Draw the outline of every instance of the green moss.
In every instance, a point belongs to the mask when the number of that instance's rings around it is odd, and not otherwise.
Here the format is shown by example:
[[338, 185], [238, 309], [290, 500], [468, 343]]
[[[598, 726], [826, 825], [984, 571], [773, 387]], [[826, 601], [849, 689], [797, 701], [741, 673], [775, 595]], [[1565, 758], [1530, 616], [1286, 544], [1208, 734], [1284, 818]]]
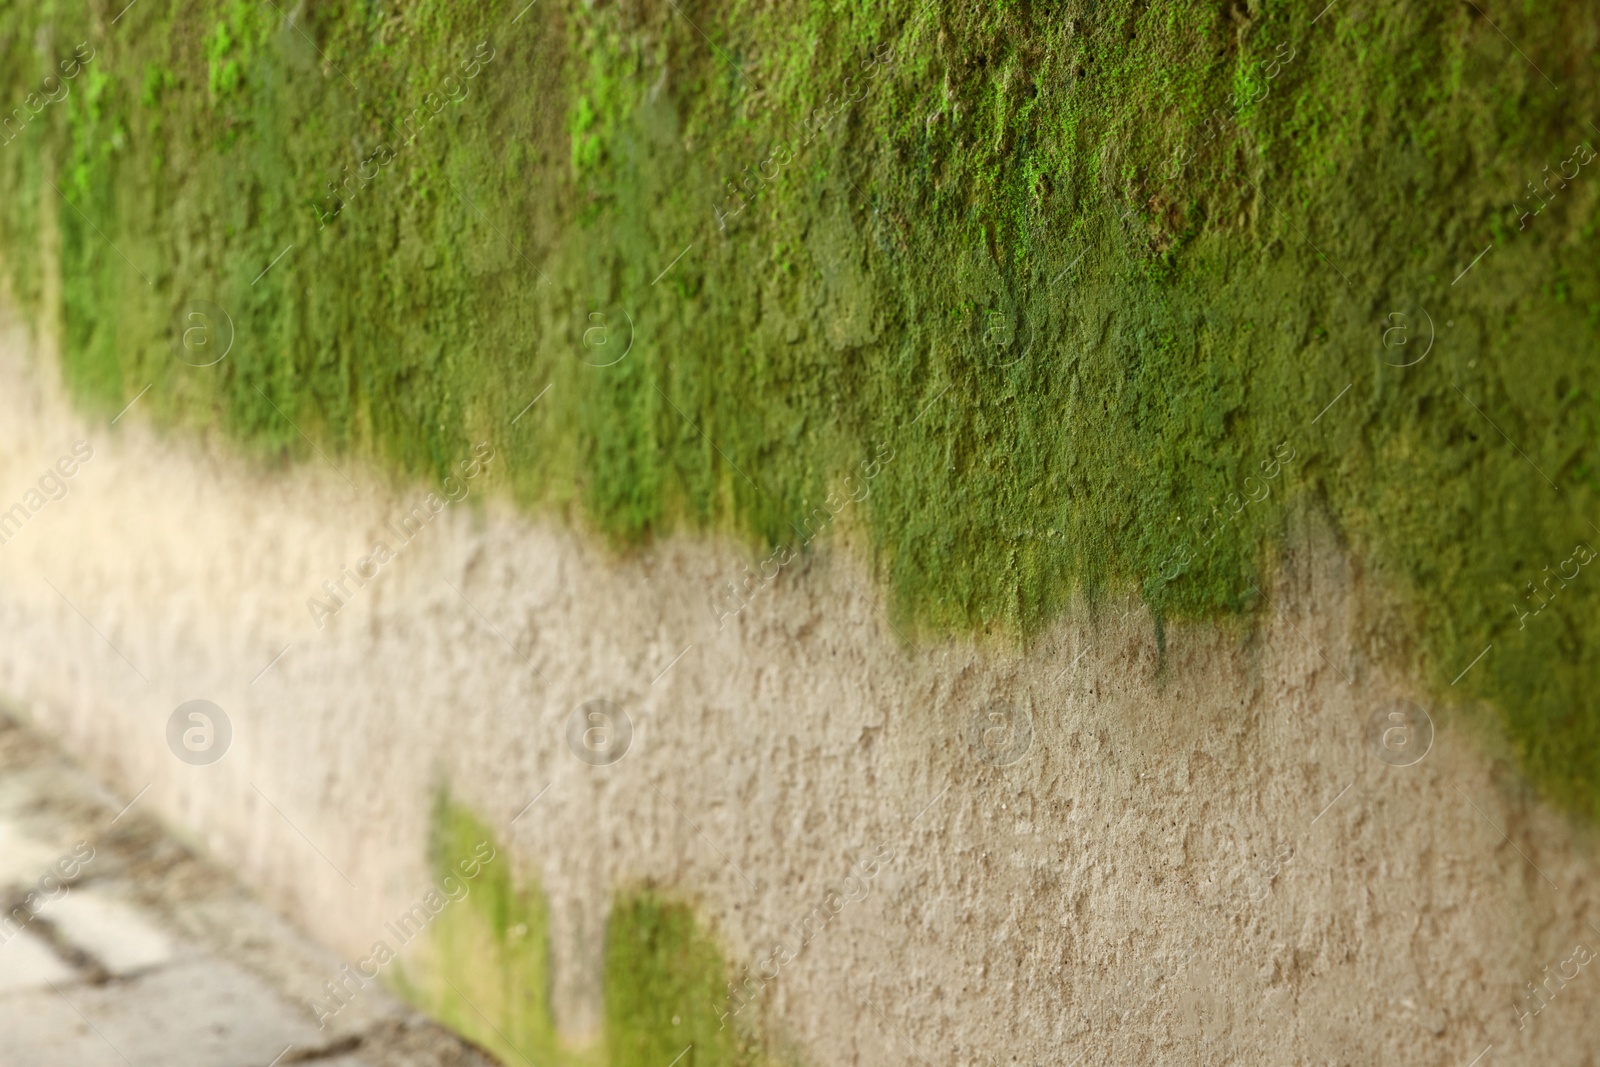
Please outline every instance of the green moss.
[[747, 1067], [772, 1062], [760, 1037], [741, 1028], [745, 1022], [733, 1015], [728, 992], [728, 968], [721, 949], [700, 927], [690, 907], [647, 889], [619, 894], [613, 901], [606, 937], [606, 1041], [611, 1067], [643, 1067], [672, 1062], [688, 1048], [693, 1052], [682, 1062]]
[[478, 847], [487, 841], [496, 858], [481, 865], [481, 874], [465, 882], [469, 893], [458, 903], [445, 908], [432, 924], [427, 961], [405, 971], [399, 987], [418, 1006], [508, 1064], [596, 1064], [602, 1061], [561, 1048], [557, 1038], [550, 1008], [549, 978], [548, 909], [536, 886], [518, 884], [512, 873], [512, 858], [499, 849], [489, 828], [465, 809], [441, 796], [435, 810], [430, 862], [436, 879], [463, 877], [458, 865], [482, 857]]
[[554, 1027], [549, 988], [549, 910], [536, 884], [514, 875], [512, 858], [498, 847], [488, 826], [442, 792], [435, 805], [429, 863], [437, 885], [465, 885], [467, 893], [441, 910], [430, 925], [427, 955], [396, 969], [398, 987], [413, 1003], [506, 1063], [579, 1067], [660, 1067], [692, 1045], [693, 1053], [682, 1061], [705, 1067], [758, 1067], [775, 1062], [751, 1015], [736, 1016], [730, 1009], [727, 962], [718, 944], [701, 928], [691, 908], [648, 887], [616, 893], [606, 927], [604, 950], [604, 1039], [593, 1047], [576, 1049], [561, 1041]]
[[[226, 432], [266, 460], [316, 458], [300, 435], [414, 475], [441, 471], [486, 437], [510, 455], [504, 490], [531, 508], [581, 511], [623, 546], [688, 527], [785, 542], [863, 460], [895, 450], [857, 512], [904, 631], [1036, 634], [1074, 597], [1137, 589], [1162, 619], [1253, 612], [1291, 510], [1309, 505], [1330, 514], [1385, 596], [1373, 647], [1415, 665], [1448, 697], [1494, 701], [1535, 780], [1563, 804], [1600, 815], [1600, 583], [1585, 570], [1525, 625], [1511, 605], [1595, 531], [1597, 413], [1596, 182], [1587, 168], [1523, 229], [1511, 201], [1590, 138], [1597, 25], [1581, 7], [1534, 0], [1495, 19], [1538, 70], [1467, 4], [1422, 0], [1371, 10], [1336, 6], [1314, 25], [1301, 5], [1098, 0], [973, 6], [873, 3], [534, 5], [417, 3], [319, 6], [288, 27], [272, 5], [144, 0], [124, 15], [72, 96], [0, 152], [0, 234], [13, 290], [33, 309], [64, 318], [66, 380], [86, 408], [112, 413], [152, 381], [140, 417]], [[82, 23], [80, 8], [47, 4], [0, 11], [0, 90], [19, 101]], [[173, 316], [197, 298], [224, 305], [238, 332], [228, 360], [201, 370], [173, 360]], [[1382, 341], [1393, 311], [1437, 335], [1429, 358], [1409, 369]], [[61, 306], [44, 309], [39, 234], [60, 231]], [[583, 338], [601, 320], [621, 341], [632, 319], [632, 353], [608, 368]], [[481, 40], [496, 51], [469, 80], [462, 64]], [[372, 151], [388, 140], [395, 156], [364, 184]], [[1259, 473], [1280, 448], [1295, 455], [1269, 483]], [[432, 112], [453, 76], [468, 93]]]

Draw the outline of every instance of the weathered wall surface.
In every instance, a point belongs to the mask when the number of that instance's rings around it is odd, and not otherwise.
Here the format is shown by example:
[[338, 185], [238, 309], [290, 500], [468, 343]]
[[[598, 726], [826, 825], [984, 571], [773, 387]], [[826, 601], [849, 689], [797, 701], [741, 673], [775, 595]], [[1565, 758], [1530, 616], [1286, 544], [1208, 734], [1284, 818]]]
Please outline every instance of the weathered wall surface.
[[[909, 649], [885, 620], [872, 577], [844, 550], [787, 569], [720, 629], [708, 597], [747, 563], [735, 547], [678, 540], [620, 559], [572, 531], [514, 516], [485, 489], [440, 515], [318, 630], [305, 601], [368, 552], [428, 487], [385, 488], [371, 471], [328, 464], [271, 472], [147, 428], [136, 405], [115, 425], [83, 422], [14, 328], [0, 346], [0, 507], [11, 507], [80, 439], [94, 455], [0, 550], [0, 690], [128, 798], [136, 794], [352, 960], [428, 886], [428, 820], [438, 785], [480, 816], [550, 900], [554, 1010], [564, 1034], [578, 1042], [600, 1031], [604, 922], [613, 891], [646, 883], [693, 903], [737, 963], [776, 973], [754, 1011], [814, 1064], [1292, 1062], [1466, 1063], [1492, 1044], [1484, 1063], [1592, 1063], [1600, 974], [1574, 946], [1600, 947], [1592, 841], [1531, 800], [1495, 743], [1436, 707], [1433, 748], [1411, 767], [1382, 763], [1365, 740], [1371, 714], [1416, 692], [1366, 656], [1361, 580], [1313, 520], [1300, 523], [1258, 629], [1156, 628], [1143, 609], [1072, 613], [1025, 652], [961, 642]], [[225, 709], [234, 737], [220, 762], [199, 767], [175, 759], [164, 734], [174, 707], [199, 697]], [[634, 736], [619, 762], [591, 767], [569, 750], [565, 725], [575, 706], [602, 697], [626, 709]], [[830, 903], [838, 907], [794, 959], [774, 965], [773, 945]], [[831, 896], [857, 863], [886, 856], [857, 901]], [[1541, 1013], [1516, 1021], [1528, 984], [1563, 970]], [[973, 720], [999, 708], [1027, 709], [1031, 743], [1004, 721]]]
[[841, 6], [799, 0], [326, 4], [77, 0], [0, 8], [0, 107], [23, 106], [0, 136], [0, 275], [30, 317], [59, 327], [62, 374], [81, 409], [107, 421], [135, 397], [151, 425], [225, 436], [248, 454], [319, 463], [316, 448], [434, 479], [488, 435], [507, 458], [502, 492], [536, 516], [568, 513], [630, 545], [689, 531], [786, 544], [843, 473], [890, 445], [896, 460], [858, 509], [898, 626], [913, 634], [1042, 633], [1083, 589], [1134, 589], [1153, 613], [1177, 620], [1250, 617], [1289, 513], [1314, 498], [1393, 599], [1417, 679], [1498, 707], [1530, 778], [1555, 801], [1600, 822], [1600, 581], [1578, 580], [1600, 510], [1600, 302], [1595, 3], [1531, 0], [1499, 9], [1447, 0], [1308, 5], [1296, 0], [1062, 0], [1045, 5], [890, 0]]

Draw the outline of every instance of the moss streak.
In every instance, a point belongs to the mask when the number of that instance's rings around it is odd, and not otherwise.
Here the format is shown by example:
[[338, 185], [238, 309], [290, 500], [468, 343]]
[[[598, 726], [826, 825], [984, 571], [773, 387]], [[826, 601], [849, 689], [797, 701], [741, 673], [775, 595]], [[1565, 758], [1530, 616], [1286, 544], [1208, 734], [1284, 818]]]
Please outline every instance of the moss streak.
[[[648, 887], [617, 892], [607, 921], [604, 950], [604, 1034], [598, 1046], [576, 1049], [561, 1041], [554, 1028], [549, 989], [548, 909], [537, 886], [512, 875], [512, 858], [495, 846], [496, 860], [486, 864], [459, 903], [445, 907], [431, 925], [427, 958], [410, 961], [396, 985], [414, 1003], [508, 1064], [559, 1064], [568, 1067], [661, 1067], [692, 1045], [693, 1054], [681, 1061], [701, 1067], [764, 1067], [775, 1062], [765, 1049], [769, 1039], [751, 1029], [749, 1016], [725, 1026], [724, 1017], [735, 1019], [729, 1000], [727, 963], [717, 943], [702, 929], [690, 907]], [[435, 809], [430, 861], [437, 882], [458, 876], [458, 864], [494, 835], [469, 811], [442, 794]]]

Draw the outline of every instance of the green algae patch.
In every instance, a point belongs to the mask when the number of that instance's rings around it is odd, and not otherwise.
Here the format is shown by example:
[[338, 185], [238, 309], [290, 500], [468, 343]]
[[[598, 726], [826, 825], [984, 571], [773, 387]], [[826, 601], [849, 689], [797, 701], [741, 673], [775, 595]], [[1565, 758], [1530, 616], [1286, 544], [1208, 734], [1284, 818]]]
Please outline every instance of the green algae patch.
[[681, 1061], [707, 1067], [769, 1067], [777, 1063], [757, 1016], [735, 1013], [728, 986], [730, 969], [721, 946], [700, 924], [691, 906], [648, 887], [616, 893], [604, 933], [603, 1039], [592, 1047], [574, 1048], [558, 1037], [550, 1002], [549, 909], [535, 881], [516, 875], [512, 857], [498, 846], [490, 829], [468, 809], [441, 793], [435, 804], [429, 848], [430, 867], [436, 885], [445, 887], [446, 902], [430, 922], [423, 954], [396, 968], [396, 986], [410, 1002], [509, 1065], [561, 1064], [570, 1067], [660, 1067], [691, 1048]]
[[[760, 550], [808, 551], [842, 513], [863, 530], [902, 632], [1029, 639], [1074, 600], [1137, 592], [1161, 619], [1252, 617], [1295, 508], [1328, 513], [1380, 593], [1369, 648], [1430, 680], [1441, 698], [1493, 702], [1534, 781], [1563, 805], [1600, 817], [1600, 579], [1584, 561], [1600, 532], [1600, 277], [1596, 271], [1598, 24], [1583, 6], [1536, 0], [1492, 15], [1444, 0], [1369, 8], [1119, 0], [1012, 4], [392, 3], [328, 6], [144, 0], [125, 12], [51, 2], [0, 9], [0, 90], [22, 110], [0, 134], [0, 243], [13, 296], [60, 329], [64, 377], [84, 409], [110, 417], [148, 386], [135, 418], [228, 435], [264, 463], [360, 455], [407, 477], [440, 475], [484, 439], [507, 456], [501, 489], [527, 507], [592, 524], [624, 550], [677, 529], [729, 532]], [[85, 40], [95, 55], [52, 104], [35, 90]], [[743, 590], [708, 590], [708, 616], [723, 615]]]
[[607, 925], [605, 963], [606, 1041], [611, 1067], [649, 1067], [685, 1056], [683, 1062], [721, 1067], [763, 1067], [777, 1063], [768, 1052], [766, 1039], [736, 1014], [729, 992], [729, 968], [720, 946], [702, 929], [690, 907], [648, 888], [616, 895]]
[[461, 879], [474, 870], [465, 898], [442, 911], [432, 924], [425, 959], [400, 972], [398, 987], [412, 1003], [508, 1064], [569, 1064], [580, 1067], [605, 1063], [594, 1052], [582, 1053], [563, 1048], [557, 1038], [550, 1008], [549, 981], [548, 909], [536, 885], [523, 884], [514, 877], [511, 857], [496, 845], [491, 830], [467, 810], [442, 796], [435, 807], [429, 863], [437, 880]]

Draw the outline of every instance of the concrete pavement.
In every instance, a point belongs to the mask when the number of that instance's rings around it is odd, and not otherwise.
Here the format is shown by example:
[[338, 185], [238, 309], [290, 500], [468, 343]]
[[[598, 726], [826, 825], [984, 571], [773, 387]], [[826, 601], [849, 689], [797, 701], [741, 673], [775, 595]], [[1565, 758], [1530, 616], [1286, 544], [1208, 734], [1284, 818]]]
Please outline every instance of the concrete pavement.
[[343, 963], [317, 947], [228, 876], [175, 840], [140, 812], [137, 798], [115, 798], [15, 721], [0, 714], [0, 939], [0, 1067], [282, 1067], [301, 1062], [333, 1067], [491, 1067], [493, 1061], [374, 986], [320, 1032], [303, 996]]

